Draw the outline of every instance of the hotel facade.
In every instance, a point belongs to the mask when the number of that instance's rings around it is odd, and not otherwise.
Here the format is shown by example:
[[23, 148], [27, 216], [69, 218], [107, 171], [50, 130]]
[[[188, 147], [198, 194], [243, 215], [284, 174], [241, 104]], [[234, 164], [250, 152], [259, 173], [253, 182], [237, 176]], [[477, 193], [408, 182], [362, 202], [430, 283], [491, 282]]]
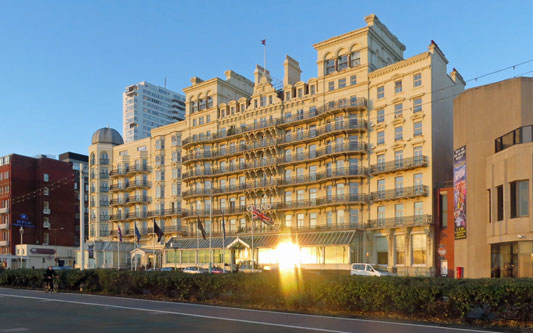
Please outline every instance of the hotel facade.
[[[133, 243], [135, 223], [143, 235], [138, 249], [132, 251], [133, 257], [140, 256], [140, 262], [175, 267], [224, 262], [235, 264], [252, 261], [265, 265], [275, 265], [280, 254], [276, 249], [280, 243], [290, 241], [298, 245], [300, 266], [310, 269], [349, 269], [351, 263], [366, 262], [378, 264], [401, 275], [435, 275], [435, 191], [451, 178], [453, 96], [463, 90], [465, 84], [457, 70], [447, 74], [447, 59], [433, 40], [426, 51], [404, 60], [405, 46], [373, 15], [365, 17], [367, 26], [316, 44], [318, 76], [303, 82], [298, 61], [286, 56], [282, 86], [273, 85], [269, 72], [257, 65], [253, 82], [229, 69], [225, 73], [225, 79], [215, 78], [205, 81], [197, 77], [191, 79], [192, 86], [185, 88], [187, 119], [151, 130], [151, 137], [125, 144], [119, 141], [94, 139], [89, 150], [91, 167], [96, 176], [107, 170], [108, 178], [90, 178], [90, 198], [96, 204], [90, 207], [90, 237], [94, 240], [117, 241], [116, 229], [119, 225], [127, 242]], [[271, 226], [251, 218], [250, 206], [258, 207], [274, 221]], [[152, 217], [166, 234], [159, 244], [154, 241]], [[208, 233], [205, 240], [198, 231], [200, 222]]]

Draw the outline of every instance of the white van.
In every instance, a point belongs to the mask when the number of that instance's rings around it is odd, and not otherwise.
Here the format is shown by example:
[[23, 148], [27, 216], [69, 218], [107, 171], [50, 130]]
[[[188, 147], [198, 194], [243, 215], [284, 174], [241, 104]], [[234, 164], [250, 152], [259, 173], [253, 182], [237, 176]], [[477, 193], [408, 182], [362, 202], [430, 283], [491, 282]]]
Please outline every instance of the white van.
[[351, 269], [351, 275], [373, 276], [391, 276], [394, 274], [392, 274], [385, 269], [382, 268], [376, 265], [361, 263], [353, 263]]

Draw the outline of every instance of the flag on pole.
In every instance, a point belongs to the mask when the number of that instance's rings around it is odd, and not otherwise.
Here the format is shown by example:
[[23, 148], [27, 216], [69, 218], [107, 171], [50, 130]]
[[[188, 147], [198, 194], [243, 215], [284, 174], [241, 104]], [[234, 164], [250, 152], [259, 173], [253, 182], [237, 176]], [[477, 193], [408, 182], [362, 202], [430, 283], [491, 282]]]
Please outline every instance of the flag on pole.
[[137, 242], [139, 242], [141, 238], [141, 235], [137, 227], [136, 222], [135, 225], [135, 234], [137, 238]]
[[265, 214], [266, 213], [261, 212], [258, 208], [254, 207], [252, 210], [252, 218], [254, 219], [258, 219], [262, 221], [264, 223], [271, 226], [273, 223], [272, 219]]
[[261, 42], [261, 44], [266, 46], [266, 39], [263, 39]]
[[162, 237], [164, 234], [163, 232], [157, 224], [155, 218], [153, 218], [154, 228], [154, 233], [158, 236], [157, 241], [160, 242]]
[[206, 240], [206, 232], [201, 222], [200, 218], [198, 218], [198, 223], [197, 221], [198, 226], [197, 226], [200, 231], [201, 231], [203, 239]]
[[222, 225], [223, 237], [224, 241], [226, 237], [225, 228], [225, 224], [224, 215], [222, 215]]
[[118, 226], [118, 231], [119, 241], [122, 242], [122, 234], [120, 226]]

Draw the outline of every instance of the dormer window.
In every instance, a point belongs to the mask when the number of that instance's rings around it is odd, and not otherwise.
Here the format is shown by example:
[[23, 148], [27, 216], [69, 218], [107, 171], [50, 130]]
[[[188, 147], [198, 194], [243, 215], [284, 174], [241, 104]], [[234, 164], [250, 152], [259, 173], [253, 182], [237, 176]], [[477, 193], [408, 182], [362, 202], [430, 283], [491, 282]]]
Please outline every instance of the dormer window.
[[325, 61], [325, 75], [327, 75], [331, 73], [335, 72], [335, 61], [334, 59], [330, 59]]
[[291, 92], [289, 91], [287, 91], [285, 95], [286, 96], [286, 100], [290, 100], [291, 96]]
[[260, 102], [261, 102], [260, 104], [261, 106], [265, 106], [266, 104], [266, 96], [262, 96]]
[[299, 98], [303, 97], [303, 90], [304, 89], [300, 88], [298, 90], [298, 96]]
[[245, 105], [244, 103], [240, 105], [240, 111], [243, 112], [246, 110], [246, 103]]
[[339, 56], [337, 62], [338, 60], [338, 71], [340, 71], [346, 69], [348, 66], [348, 58], [345, 54], [344, 56]]
[[350, 65], [351, 67], [355, 67], [360, 65], [360, 53], [358, 52], [352, 52], [350, 58]]

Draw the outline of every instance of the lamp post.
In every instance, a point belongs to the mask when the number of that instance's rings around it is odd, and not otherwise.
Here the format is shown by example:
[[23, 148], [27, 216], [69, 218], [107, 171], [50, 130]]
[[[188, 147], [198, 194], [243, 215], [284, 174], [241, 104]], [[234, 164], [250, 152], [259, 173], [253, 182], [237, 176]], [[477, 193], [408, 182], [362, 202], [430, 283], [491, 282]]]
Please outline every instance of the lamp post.
[[19, 269], [23, 268], [22, 267], [22, 248], [23, 240], [24, 228], [21, 226], [19, 230], [20, 236], [20, 258]]
[[65, 230], [64, 229], [64, 227], [59, 227], [61, 228], [51, 228], [50, 230], [54, 231], [54, 243], [55, 249], [55, 260], [56, 266], [58, 266], [58, 262], [57, 245], [57, 231]]

